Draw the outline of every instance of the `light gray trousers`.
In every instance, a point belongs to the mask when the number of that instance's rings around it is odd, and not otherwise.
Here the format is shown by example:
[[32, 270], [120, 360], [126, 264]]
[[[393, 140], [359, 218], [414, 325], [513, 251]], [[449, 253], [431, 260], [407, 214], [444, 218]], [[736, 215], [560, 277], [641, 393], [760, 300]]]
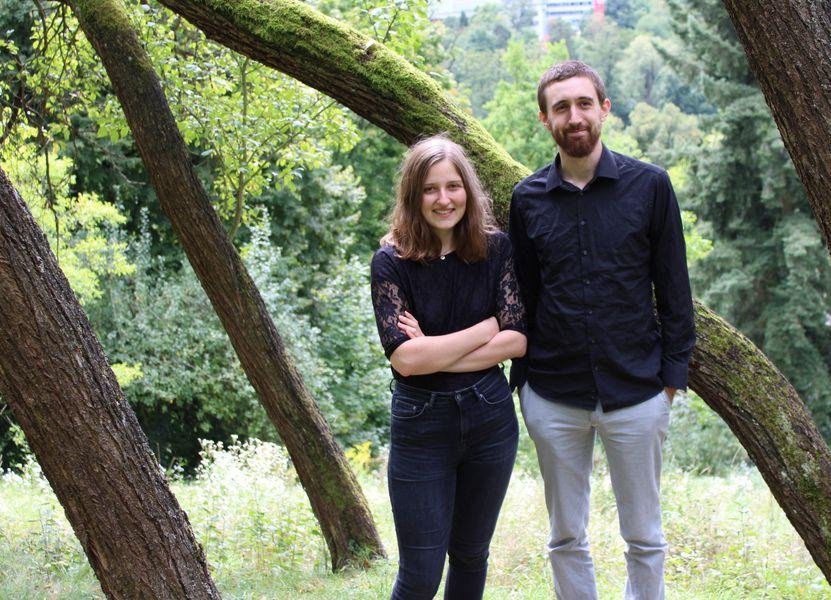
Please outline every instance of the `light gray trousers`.
[[595, 432], [599, 434], [606, 453], [611, 481], [617, 504], [621, 534], [626, 543], [625, 553], [628, 576], [624, 596], [625, 600], [664, 600], [663, 566], [667, 547], [661, 527], [660, 489], [661, 453], [669, 422], [670, 402], [665, 392], [637, 405], [604, 413], [599, 406], [593, 411], [570, 407], [543, 399], [527, 383], [520, 392], [521, 407], [528, 431], [535, 444], [543, 480], [550, 521], [550, 536], [547, 547], [553, 573], [556, 596], [561, 600], [595, 600], [597, 596], [594, 567], [589, 550], [587, 535], [591, 475]]

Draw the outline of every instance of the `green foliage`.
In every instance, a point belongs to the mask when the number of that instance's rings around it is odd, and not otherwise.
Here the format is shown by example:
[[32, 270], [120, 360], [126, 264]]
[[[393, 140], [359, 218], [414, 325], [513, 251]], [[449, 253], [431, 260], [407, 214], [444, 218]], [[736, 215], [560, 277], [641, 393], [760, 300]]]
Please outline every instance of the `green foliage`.
[[397, 172], [406, 148], [396, 140], [375, 126], [363, 120], [359, 120], [360, 139], [355, 146], [342, 160], [349, 163], [365, 192], [365, 197], [358, 208], [357, 222], [352, 232], [355, 254], [367, 256], [379, 247], [379, 239], [386, 233], [388, 226], [388, 216], [393, 206]]
[[14, 145], [0, 147], [0, 164], [27, 203], [38, 225], [45, 234], [61, 268], [80, 302], [86, 304], [102, 296], [102, 277], [129, 275], [135, 268], [126, 258], [126, 243], [117, 240], [116, 230], [126, 219], [115, 206], [103, 202], [94, 194], [73, 194], [75, 183], [72, 171], [73, 165], [71, 159], [60, 156], [56, 147], [40, 154], [34, 141], [35, 133], [31, 128], [20, 126], [20, 138], [13, 136]]
[[533, 41], [525, 42], [514, 38], [509, 44], [502, 57], [502, 69], [506, 75], [497, 85], [492, 99], [485, 106], [488, 115], [481, 121], [494, 137], [517, 161], [534, 169], [551, 161], [555, 150], [554, 143], [548, 131], [543, 127], [538, 118], [537, 87], [540, 76], [552, 63], [568, 58], [565, 42], [542, 45]]
[[703, 259], [712, 251], [713, 247], [712, 241], [704, 237], [698, 227], [696, 227], [697, 219], [696, 215], [690, 211], [682, 210], [682, 220], [686, 249], [687, 264], [692, 265]]
[[628, 43], [615, 67], [615, 77], [609, 91], [614, 99], [615, 112], [628, 120], [631, 111], [639, 102], [656, 107], [674, 103], [686, 103], [685, 109], [690, 104], [688, 100], [689, 92], [681, 83], [677, 75], [663, 57], [668, 48], [675, 48], [678, 44], [673, 40], [662, 40], [648, 34], [639, 34]]
[[[206, 39], [202, 32], [154, 4], [135, 6], [132, 13], [133, 21], [158, 72], [185, 141], [200, 155], [200, 166], [209, 173], [208, 187], [222, 216], [228, 219], [231, 237], [258, 212], [248, 199], [260, 197], [271, 187], [295, 192], [303, 172], [320, 167], [329, 161], [332, 151], [348, 151], [356, 141], [354, 125], [344, 109], [321, 94], [289, 77]], [[121, 136], [126, 126], [115, 101], [111, 96], [108, 111], [102, 112], [97, 120], [100, 135]]]
[[703, 301], [732, 322], [766, 352], [790, 380], [808, 404], [824, 436], [831, 436], [831, 335], [827, 316], [831, 310], [831, 264], [802, 188], [760, 91], [756, 88], [729, 18], [717, 0], [670, 1], [676, 29], [686, 45], [685, 51], [672, 60], [715, 104], [718, 113], [701, 121], [704, 137], [698, 150], [689, 153], [687, 197], [692, 208], [708, 230], [706, 235], [713, 240], [713, 252], [695, 265], [692, 272], [694, 288]]
[[487, 111], [485, 105], [493, 96], [498, 84], [505, 76], [501, 66], [501, 56], [506, 49], [514, 31], [508, 14], [498, 4], [486, 4], [476, 8], [467, 26], [448, 30], [444, 42], [448, 55], [447, 67], [458, 82], [462, 94], [468, 98], [474, 115], [480, 118], [486, 115]]
[[[106, 75], [70, 12], [63, 7], [48, 7], [30, 30], [32, 56], [23, 56], [10, 41], [1, 50], [20, 56], [18, 72], [42, 108], [33, 127], [17, 122], [4, 149], [5, 167], [26, 197], [39, 201], [42, 223], [69, 279], [86, 306], [122, 385], [162, 463], [196, 464], [199, 436], [224, 441], [234, 434], [271, 438], [275, 436], [201, 287], [171, 242], [169, 226], [159, 210], [128, 135], [129, 131], [117, 101], [106, 87]], [[365, 195], [352, 171], [333, 164], [333, 155], [348, 155], [357, 140], [354, 120], [343, 108], [293, 80], [207, 41], [201, 32], [154, 4], [129, 4], [130, 17], [157, 69], [199, 172], [233, 234], [241, 230], [243, 243], [254, 226], [265, 236], [261, 264], [274, 267], [263, 281], [263, 295], [272, 301], [277, 325], [343, 443], [371, 440], [376, 447], [387, 425], [384, 382], [390, 378], [375, 338], [364, 259], [348, 259], [347, 248], [358, 244], [353, 235]], [[388, 41], [414, 49], [430, 46], [416, 25], [425, 19], [426, 2], [399, 3], [394, 7], [381, 3], [365, 19], [376, 27], [387, 17]], [[4, 465], [20, 454], [6, 426], [2, 434]], [[138, 267], [132, 278], [121, 279], [135, 268], [125, 259], [129, 233], [139, 234], [129, 253]], [[269, 222], [261, 221], [262, 208], [268, 208]]]
[[356, 472], [368, 474], [377, 468], [377, 459], [372, 454], [372, 443], [368, 441], [356, 445], [345, 450], [345, 455], [350, 464], [351, 468]]
[[129, 280], [115, 281], [109, 286], [107, 299], [92, 312], [93, 322], [110, 360], [139, 368], [142, 375], [123, 389], [161, 463], [169, 465], [181, 460], [188, 469], [194, 466], [198, 451], [198, 437], [224, 440], [235, 434], [274, 439], [273, 430], [241, 368], [225, 333], [203, 291], [189, 267], [174, 271], [162, 269], [162, 261], [149, 255], [149, 235], [145, 234], [135, 248], [137, 271]]
[[28, 460], [32, 460], [32, 454], [22, 430], [12, 418], [9, 406], [0, 401], [0, 470], [12, 469], [21, 470]]
[[[244, 572], [255, 579], [277, 574], [292, 568], [319, 568], [325, 566], [328, 556], [316, 521], [304, 494], [296, 494], [297, 479], [286, 451], [282, 446], [253, 440], [242, 442], [232, 439], [228, 445], [202, 441], [199, 466], [192, 484], [177, 483], [176, 492], [182, 502], [192, 506], [188, 513], [194, 532], [212, 563], [218, 567], [214, 575], [219, 584], [229, 585], [230, 574]], [[241, 589], [255, 582], [238, 582]]]
[[350, 24], [355, 29], [382, 43], [415, 65], [422, 68], [429, 64], [430, 51], [435, 49], [432, 38], [434, 26], [428, 18], [428, 0], [363, 0], [356, 2], [349, 0], [317, 0], [314, 4], [323, 13]]
[[638, 23], [639, 19], [648, 12], [650, 2], [647, 0], [607, 0], [605, 3], [605, 16], [610, 19], [616, 22], [617, 25], [623, 28], [634, 29]]
[[667, 58], [667, 54], [679, 54], [680, 41], [672, 29], [669, 12], [664, 0], [623, 0], [618, 2], [607, 3], [606, 12], [607, 18], [603, 20], [589, 19], [584, 25], [581, 37], [573, 43], [572, 55], [596, 68], [606, 84], [607, 94], [611, 99], [614, 113], [628, 123], [631, 111], [640, 102], [662, 109], [668, 102], [676, 105], [685, 113], [708, 112], [707, 100], [702, 94], [685, 83]]
[[686, 472], [705, 475], [726, 476], [738, 467], [749, 465], [749, 459], [745, 450], [720, 417], [714, 412], [693, 391], [686, 394], [677, 394], [673, 403], [670, 427], [665, 446], [665, 462]]
[[369, 291], [369, 275], [367, 261], [358, 258], [346, 259], [342, 251], [333, 253], [332, 263], [325, 272], [325, 279], [313, 292], [310, 305], [300, 309], [297, 300], [301, 289], [296, 259], [287, 258], [280, 247], [271, 246], [263, 226], [253, 229], [251, 244], [245, 249], [244, 258], [285, 342], [333, 431], [344, 445], [349, 446], [369, 441], [377, 448], [385, 438], [388, 425], [387, 394], [390, 377], [377, 338]]
[[[217, 586], [225, 598], [287, 598], [376, 600], [388, 595], [395, 575], [396, 556], [395, 539], [384, 471], [360, 471], [359, 478], [391, 560], [331, 574], [325, 545], [307, 499], [283, 447], [253, 440], [226, 444], [202, 443], [202, 463], [192, 480], [173, 476], [173, 488], [204, 550]], [[668, 587], [676, 597], [695, 600], [769, 598], [798, 598], [808, 600], [827, 598], [831, 590], [756, 471], [739, 467], [721, 476], [702, 476], [666, 469], [662, 484], [665, 532], [670, 543], [666, 572]], [[30, 463], [21, 475], [5, 474], [0, 479], [0, 596], [7, 598], [104, 598], [65, 517], [35, 463]], [[542, 485], [534, 471], [516, 470], [510, 484], [491, 548], [487, 598], [535, 600], [553, 595], [550, 568], [541, 554], [547, 523]], [[598, 452], [593, 479], [590, 533], [601, 598], [618, 596], [625, 571], [614, 500], [605, 463]], [[366, 451], [359, 451], [364, 460], [370, 460]]]
[[[607, 91], [614, 105], [617, 98], [616, 90], [620, 87], [627, 86], [628, 82], [622, 80], [617, 72], [618, 64], [624, 50], [633, 36], [633, 32], [622, 28], [610, 19], [603, 19], [589, 18], [582, 28], [580, 37], [575, 40], [573, 58], [583, 61], [593, 67], [604, 81]], [[622, 86], [617, 86], [620, 78]]]
[[638, 144], [637, 140], [629, 134], [625, 127], [623, 120], [614, 114], [610, 113], [607, 117], [603, 125], [602, 141], [612, 150], [641, 160], [645, 160], [643, 153]]
[[[529, 25], [530, 2], [519, 0], [480, 8], [469, 18], [445, 24], [428, 20], [426, 0], [316, 0], [316, 5], [405, 55], [486, 123], [513, 156], [532, 168], [550, 161], [555, 145], [536, 119], [536, 82], [549, 63], [572, 54], [596, 66], [605, 77], [616, 113], [604, 125], [604, 141], [613, 149], [667, 167], [683, 205], [696, 211], [682, 214], [698, 294], [744, 329], [791, 377], [826, 429], [831, 432], [831, 382], [828, 377], [828, 261], [798, 183], [719, 2], [715, 0], [670, 0], [673, 31], [664, 0], [608, 0], [606, 22], [588, 20], [579, 36], [565, 30], [549, 32], [562, 43], [540, 45]], [[386, 436], [388, 370], [378, 347], [369, 303], [366, 260], [383, 231], [403, 146], [306, 87], [207, 41], [200, 32], [154, 3], [130, 3], [130, 15], [158, 71], [200, 175], [240, 246], [282, 335], [341, 442], [377, 452]], [[44, 198], [44, 229], [59, 216], [50, 236], [108, 351], [115, 370], [163, 462], [197, 460], [198, 438], [275, 437], [219, 325], [160, 212], [101, 65], [65, 5], [44, 3], [42, 20], [31, 3], [0, 0], [0, 23], [13, 30], [0, 44], [0, 121], [12, 124], [2, 151], [31, 189], [24, 196]], [[713, 473], [724, 459], [708, 452], [708, 440], [726, 447], [723, 433], [693, 404], [678, 407], [676, 420], [692, 443], [679, 463]], [[129, 257], [139, 268], [128, 280], [129, 261], [114, 258], [131, 234], [140, 236]], [[6, 465], [20, 460], [16, 445], [0, 447]], [[16, 430], [7, 428], [0, 441], [10, 440]], [[31, 110], [11, 112], [24, 100]], [[69, 257], [82, 256], [77, 268]]]
[[[666, 103], [660, 109], [639, 101], [629, 114], [629, 125], [626, 131], [636, 140], [638, 145], [651, 162], [670, 168], [681, 163], [688, 164], [689, 158], [703, 142], [703, 132], [699, 129], [697, 116], [685, 114], [673, 103]], [[675, 177], [674, 180], [676, 187], [683, 187]]]
[[270, 223], [270, 237], [274, 244], [280, 247], [286, 257], [295, 257], [297, 270], [292, 276], [301, 283], [300, 290], [301, 300], [310, 298], [312, 290], [322, 284], [328, 277], [328, 270], [340, 264], [355, 241], [353, 232], [358, 222], [360, 209], [365, 200], [365, 194], [350, 166], [345, 168], [328, 162], [315, 170], [304, 171], [298, 179], [298, 187], [294, 190], [282, 189], [270, 190], [256, 200], [264, 207], [256, 227], [263, 223], [261, 215], [268, 214]]
[[331, 272], [329, 282], [315, 293], [315, 317], [320, 326], [324, 342], [319, 350], [319, 355], [332, 372], [325, 382], [326, 391], [334, 400], [338, 418], [329, 420], [333, 429], [346, 444], [353, 445], [368, 439], [376, 446], [385, 443], [388, 419], [388, 394], [391, 375], [377, 339], [377, 332], [371, 303], [369, 267], [366, 261], [355, 257]]
[[142, 378], [144, 374], [139, 363], [130, 364], [122, 363], [114, 363], [111, 367], [118, 382], [119, 386], [123, 389], [130, 385], [134, 382]]
[[[274, 439], [274, 432], [241, 368], [225, 332], [190, 268], [170, 271], [161, 257], [151, 256], [148, 232], [134, 246], [138, 270], [132, 279], [111, 283], [107, 302], [92, 313], [111, 361], [139, 366], [141, 374], [124, 390], [161, 461], [167, 465], [181, 460], [188, 469], [196, 465], [199, 438], [227, 441], [233, 435]], [[310, 262], [305, 270], [299, 261], [305, 252], [287, 254], [269, 240], [269, 217], [265, 212], [252, 230], [250, 243], [243, 249], [243, 257], [290, 352], [338, 439], [346, 446], [370, 440], [377, 449], [386, 434], [388, 417], [386, 404], [389, 373], [379, 346], [370, 303], [368, 268], [364, 259], [346, 259], [344, 251], [330, 248], [323, 266]], [[347, 205], [342, 194], [333, 193], [318, 208], [326, 209]], [[339, 172], [331, 172], [326, 184], [336, 186]], [[331, 215], [322, 215], [320, 225], [336, 218]]]

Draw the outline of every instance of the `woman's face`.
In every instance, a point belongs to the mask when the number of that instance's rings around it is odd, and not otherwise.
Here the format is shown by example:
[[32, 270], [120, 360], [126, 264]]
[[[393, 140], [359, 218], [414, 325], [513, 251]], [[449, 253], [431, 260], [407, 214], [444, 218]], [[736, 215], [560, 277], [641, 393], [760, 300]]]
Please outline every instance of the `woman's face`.
[[431, 229], [444, 244], [452, 240], [453, 229], [461, 220], [465, 214], [466, 204], [466, 193], [461, 176], [458, 171], [450, 160], [445, 159], [433, 165], [429, 170], [423, 184], [422, 193], [421, 214]]

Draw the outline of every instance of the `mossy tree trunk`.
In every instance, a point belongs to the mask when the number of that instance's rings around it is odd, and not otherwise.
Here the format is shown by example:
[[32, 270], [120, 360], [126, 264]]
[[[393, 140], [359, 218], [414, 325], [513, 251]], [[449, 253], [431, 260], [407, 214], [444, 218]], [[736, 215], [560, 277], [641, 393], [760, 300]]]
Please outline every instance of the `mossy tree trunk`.
[[785, 145], [804, 185], [815, 217], [824, 235], [827, 247], [831, 249], [831, 148], [829, 141], [831, 137], [831, 3], [827, 0], [783, 0], [771, 1], [723, 0], [746, 54], [749, 64], [761, 88], [782, 136]]
[[[205, 32], [211, 39], [283, 72], [327, 94], [407, 144], [425, 134], [446, 131], [467, 149], [494, 199], [499, 219], [504, 224], [512, 186], [529, 171], [511, 159], [474, 118], [455, 106], [432, 80], [382, 45], [294, 0], [159, 0]], [[722, 319], [698, 303], [696, 309], [698, 340], [691, 367], [690, 385], [725, 420], [748, 451], [785, 512], [828, 580], [831, 576], [831, 453], [794, 389], [758, 349]], [[825, 194], [831, 193], [831, 186], [826, 181]], [[823, 94], [818, 81], [816, 94]]]
[[290, 358], [256, 287], [224, 229], [192, 167], [186, 146], [175, 122], [149, 58], [131, 27], [122, 0], [77, 0], [70, 3], [84, 31], [103, 63], [123, 110], [161, 205], [194, 270], [229, 336], [244, 369], [287, 449], [319, 523], [330, 552], [334, 570], [353, 560], [385, 555], [367, 503], [342, 451]]
[[690, 386], [720, 415], [743, 445], [824, 575], [831, 583], [831, 454], [805, 405], [789, 382], [752, 342], [707, 307], [695, 301], [697, 341], [690, 366]]
[[145, 598], [210, 599], [219, 597], [186, 516], [169, 488], [135, 416], [124, 397], [86, 317], [26, 205], [0, 169], [0, 349], [0, 391], [25, 434], [29, 444], [61, 504], [107, 597], [128, 599]]

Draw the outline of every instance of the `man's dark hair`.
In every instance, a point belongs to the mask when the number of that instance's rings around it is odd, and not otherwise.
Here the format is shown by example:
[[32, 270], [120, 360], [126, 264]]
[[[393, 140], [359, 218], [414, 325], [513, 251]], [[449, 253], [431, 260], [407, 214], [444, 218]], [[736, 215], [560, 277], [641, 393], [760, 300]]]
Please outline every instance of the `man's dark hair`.
[[540, 80], [538, 87], [538, 102], [541, 112], [547, 112], [545, 93], [546, 88], [553, 83], [569, 79], [578, 76], [588, 77], [592, 82], [596, 90], [599, 102], [603, 102], [606, 98], [605, 85], [597, 72], [591, 67], [581, 61], [575, 60], [569, 60], [557, 63], [544, 72]]

